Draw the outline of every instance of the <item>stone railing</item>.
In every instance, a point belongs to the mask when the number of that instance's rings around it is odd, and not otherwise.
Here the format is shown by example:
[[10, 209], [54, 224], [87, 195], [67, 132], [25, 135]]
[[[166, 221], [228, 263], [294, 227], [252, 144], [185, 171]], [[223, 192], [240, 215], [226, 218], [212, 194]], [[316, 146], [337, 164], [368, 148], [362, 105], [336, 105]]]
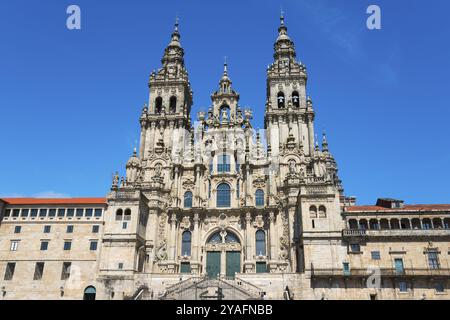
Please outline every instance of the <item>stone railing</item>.
[[342, 231], [343, 238], [344, 237], [361, 237], [366, 235], [366, 230], [360, 229], [346, 229]]
[[344, 277], [368, 277], [378, 273], [382, 277], [431, 277], [433, 276], [450, 277], [450, 269], [448, 268], [427, 269], [423, 268], [405, 268], [402, 270], [398, 270], [394, 268], [381, 268], [377, 269], [372, 267], [373, 268], [362, 269], [364, 268], [351, 269], [347, 271], [342, 269], [332, 268], [311, 268], [311, 278], [315, 278]]
[[193, 276], [189, 278], [188, 278], [177, 283], [169, 287], [165, 292], [165, 296], [178, 291], [184, 290], [201, 281], [205, 279], [206, 277], [197, 276]]
[[134, 199], [139, 197], [139, 191], [127, 191], [123, 190], [125, 191], [116, 191], [115, 194], [115, 198], [118, 199]]
[[309, 194], [327, 194], [328, 191], [326, 186], [307, 186], [306, 189], [306, 193]]
[[373, 237], [418, 237], [422, 236], [434, 237], [450, 236], [450, 229], [369, 229], [346, 229], [342, 231], [342, 237], [360, 237], [364, 236]]

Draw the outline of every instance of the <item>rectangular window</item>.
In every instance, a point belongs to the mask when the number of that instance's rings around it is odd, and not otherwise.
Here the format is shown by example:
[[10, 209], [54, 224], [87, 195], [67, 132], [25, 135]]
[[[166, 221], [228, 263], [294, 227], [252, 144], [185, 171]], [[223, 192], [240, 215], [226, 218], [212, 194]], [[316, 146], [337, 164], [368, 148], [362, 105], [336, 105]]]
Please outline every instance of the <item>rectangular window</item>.
[[443, 282], [439, 281], [435, 283], [435, 288], [437, 293], [444, 293], [445, 291], [445, 286]]
[[14, 233], [19, 234], [17, 233], [21, 233], [21, 226], [15, 226], [14, 231]]
[[90, 244], [90, 250], [92, 251], [96, 251], [97, 249], [98, 242], [96, 241], [91, 241]]
[[10, 209], [6, 209], [4, 216], [4, 217], [8, 218], [6, 217], [10, 217], [11, 211]]
[[83, 217], [84, 209], [76, 209], [76, 217]]
[[47, 209], [40, 209], [39, 212], [39, 217], [46, 217], [47, 215]]
[[71, 250], [71, 246], [72, 242], [70, 241], [65, 241], [64, 244], [63, 250], [65, 251], [69, 251]]
[[118, 269], [121, 270], [123, 269], [123, 263], [118, 263]]
[[181, 262], [180, 269], [180, 273], [190, 274], [191, 272], [191, 267], [189, 262]]
[[10, 251], [17, 251], [18, 249], [19, 241], [17, 240], [12, 240], [10, 244]]
[[92, 228], [92, 233], [98, 233], [99, 231], [99, 226], [97, 225], [93, 225]]
[[13, 209], [12, 217], [19, 217], [20, 211], [20, 209]]
[[42, 232], [46, 233], [50, 233], [51, 229], [51, 226], [47, 225], [45, 226], [44, 227], [44, 231]]
[[44, 268], [44, 262], [37, 262], [35, 266], [35, 270], [33, 280], [41, 280], [43, 276]]
[[56, 209], [50, 209], [49, 212], [49, 217], [55, 217], [56, 215]]
[[48, 246], [49, 242], [47, 241], [41, 241], [40, 250], [43, 251], [44, 251], [48, 250]]
[[123, 222], [122, 227], [122, 229], [127, 229], [127, 222]]
[[89, 208], [90, 209], [86, 209], [85, 212], [85, 216], [88, 217], [92, 217], [93, 215], [93, 209]]
[[223, 156], [219, 156], [218, 167], [218, 172], [221, 173], [230, 172], [230, 157], [227, 155], [221, 155]]
[[73, 225], [68, 225], [66, 229], [66, 233], [73, 233], [74, 227]]
[[354, 243], [352, 244], [350, 244], [350, 248], [351, 252], [356, 253], [362, 252], [361, 251], [360, 244]]
[[16, 263], [7, 263], [7, 264], [5, 272], [4, 279], [5, 281], [9, 281], [13, 279]]
[[71, 263], [72, 262], [64, 262], [62, 267], [61, 280], [66, 280], [70, 277]]
[[58, 217], [64, 217], [65, 215], [65, 209], [58, 209]]
[[344, 262], [343, 265], [343, 269], [344, 275], [349, 275], [350, 273], [350, 266], [348, 262]]
[[31, 209], [30, 216], [31, 217], [37, 217], [38, 213], [38, 209]]
[[74, 215], [74, 209], [67, 209], [67, 217], [73, 217]]
[[101, 217], [102, 215], [102, 209], [95, 209], [94, 212], [94, 216], [97, 217]]
[[404, 270], [403, 259], [399, 258], [398, 258], [394, 260], [395, 268], [396, 273], [399, 274], [404, 274]]
[[372, 260], [380, 260], [381, 258], [380, 251], [373, 251], [372, 250], [371, 255]]
[[29, 209], [22, 209], [21, 213], [21, 217], [28, 217], [29, 213]]
[[439, 265], [438, 253], [435, 251], [429, 251], [427, 255], [428, 255], [428, 264], [430, 269], [439, 269], [440, 266]]
[[399, 284], [399, 291], [402, 292], [406, 292], [408, 291], [408, 287], [406, 282], [404, 281], [400, 281]]

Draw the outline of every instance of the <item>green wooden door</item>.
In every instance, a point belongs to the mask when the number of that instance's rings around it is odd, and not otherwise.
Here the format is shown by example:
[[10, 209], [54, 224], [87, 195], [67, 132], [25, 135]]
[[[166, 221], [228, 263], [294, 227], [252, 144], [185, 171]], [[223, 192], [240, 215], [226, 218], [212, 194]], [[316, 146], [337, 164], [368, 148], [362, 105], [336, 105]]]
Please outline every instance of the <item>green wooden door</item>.
[[207, 261], [206, 270], [208, 278], [217, 278], [218, 274], [220, 274], [221, 256], [220, 258], [221, 254], [220, 252], [207, 252]]
[[228, 251], [230, 252], [226, 252], [226, 276], [231, 278], [235, 278], [235, 273], [239, 273], [240, 271], [240, 252], [234, 252]]

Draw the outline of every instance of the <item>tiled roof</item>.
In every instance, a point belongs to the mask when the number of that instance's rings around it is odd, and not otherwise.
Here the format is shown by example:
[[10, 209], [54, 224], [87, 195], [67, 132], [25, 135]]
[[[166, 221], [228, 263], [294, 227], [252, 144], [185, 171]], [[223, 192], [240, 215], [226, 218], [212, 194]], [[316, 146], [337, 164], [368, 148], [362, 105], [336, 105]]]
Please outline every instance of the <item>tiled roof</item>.
[[345, 212], [362, 212], [367, 211], [365, 212], [384, 211], [440, 211], [450, 211], [450, 204], [419, 204], [415, 205], [406, 205], [402, 208], [388, 208], [380, 206], [354, 206], [346, 207]]
[[1, 198], [6, 204], [15, 205], [40, 205], [66, 204], [68, 205], [73, 204], [106, 204], [106, 198], [54, 198], [50, 199], [40, 198]]

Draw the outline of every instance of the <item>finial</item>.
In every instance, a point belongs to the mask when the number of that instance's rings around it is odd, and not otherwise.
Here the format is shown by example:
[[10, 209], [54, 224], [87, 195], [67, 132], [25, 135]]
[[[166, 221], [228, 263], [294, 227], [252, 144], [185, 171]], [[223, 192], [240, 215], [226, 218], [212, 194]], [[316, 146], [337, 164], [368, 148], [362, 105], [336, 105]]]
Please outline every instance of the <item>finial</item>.
[[326, 136], [326, 133], [324, 129], [322, 136], [322, 150], [325, 152], [329, 151], [328, 150], [328, 144]]
[[178, 30], [179, 24], [179, 17], [177, 12], [176, 16], [175, 23], [174, 27], [175, 26], [174, 30], [177, 32], [180, 30]]
[[284, 25], [284, 12], [282, 6], [280, 9], [280, 22], [283, 27]]

